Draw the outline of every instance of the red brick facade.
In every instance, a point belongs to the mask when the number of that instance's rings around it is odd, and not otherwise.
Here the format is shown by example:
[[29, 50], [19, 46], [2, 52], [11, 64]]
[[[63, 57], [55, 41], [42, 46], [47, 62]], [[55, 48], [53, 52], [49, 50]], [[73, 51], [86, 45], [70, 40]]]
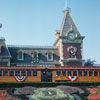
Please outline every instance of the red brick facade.
[[82, 62], [67, 62], [69, 63], [64, 63], [64, 66], [82, 66]]
[[70, 44], [63, 43], [63, 55], [64, 59], [66, 59], [70, 58], [69, 55], [69, 53], [67, 49], [72, 46], [72, 47], [76, 47], [77, 48], [76, 57], [78, 59], [82, 59], [81, 48], [81, 44], [79, 43], [75, 44], [77, 43], [73, 44], [75, 43], [68, 43]]

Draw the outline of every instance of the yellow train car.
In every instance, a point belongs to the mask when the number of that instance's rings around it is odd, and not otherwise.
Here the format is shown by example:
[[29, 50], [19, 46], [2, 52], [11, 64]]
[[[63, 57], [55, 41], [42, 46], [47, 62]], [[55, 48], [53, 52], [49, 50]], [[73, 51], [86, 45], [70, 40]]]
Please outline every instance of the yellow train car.
[[48, 70], [51, 70], [52, 74], [52, 82], [66, 81], [67, 83], [67, 81], [76, 82], [99, 82], [100, 80], [100, 67], [91, 67], [93, 66], [88, 67], [84, 67], [80, 66], [80, 67], [75, 66], [71, 67], [70, 66], [68, 67], [58, 67], [54, 66], [56, 67], [49, 67]]
[[64, 67], [58, 66], [60, 67], [56, 66], [52, 66], [47, 68], [45, 68], [41, 66], [23, 66], [25, 67], [19, 66], [2, 66], [4, 67], [0, 67], [0, 82], [6, 82], [4, 83], [9, 82], [70, 82], [68, 81], [73, 82], [99, 82], [100, 80], [100, 67], [81, 67], [83, 66], [79, 67], [75, 66], [76, 67], [70, 67], [66, 66]]

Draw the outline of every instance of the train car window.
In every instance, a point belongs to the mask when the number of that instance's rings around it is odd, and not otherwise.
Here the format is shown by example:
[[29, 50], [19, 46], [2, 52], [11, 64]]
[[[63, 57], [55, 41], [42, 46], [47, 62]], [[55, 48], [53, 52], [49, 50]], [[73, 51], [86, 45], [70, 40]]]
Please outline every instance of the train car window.
[[31, 76], [31, 71], [27, 71], [27, 76]]
[[84, 71], [84, 76], [87, 76], [87, 71]]
[[72, 76], [71, 71], [68, 71], [68, 76]]
[[33, 71], [33, 76], [37, 76], [37, 71]]
[[62, 72], [63, 76], [66, 76], [66, 71], [64, 71]]
[[93, 74], [93, 72], [91, 71], [89, 71], [89, 76], [92, 76]]
[[16, 71], [15, 74], [15, 76], [20, 76], [20, 71]]
[[60, 71], [57, 71], [56, 74], [56, 76], [60, 76]]
[[9, 76], [14, 76], [14, 72], [13, 71], [9, 71]]
[[96, 71], [94, 71], [94, 76], [98, 76], [98, 72]]
[[77, 72], [75, 71], [73, 71], [73, 76], [77, 76]]
[[2, 71], [0, 71], [0, 76], [2, 76]]
[[21, 75], [23, 76], [27, 76], [26, 75], [25, 71], [21, 71]]
[[78, 76], [82, 76], [82, 71], [79, 71], [78, 74]]
[[4, 76], [8, 76], [8, 71], [4, 71], [3, 74]]

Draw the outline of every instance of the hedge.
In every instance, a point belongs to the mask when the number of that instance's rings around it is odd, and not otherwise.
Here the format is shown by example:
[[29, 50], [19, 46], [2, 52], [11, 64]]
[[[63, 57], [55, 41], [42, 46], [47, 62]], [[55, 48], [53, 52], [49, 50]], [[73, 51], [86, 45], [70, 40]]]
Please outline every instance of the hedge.
[[28, 86], [39, 87], [54, 87], [58, 85], [62, 85], [75, 86], [89, 86], [94, 85], [95, 86], [100, 85], [100, 82], [53, 82], [55, 83], [49, 82], [33, 82], [35, 83], [31, 82], [25, 82], [21, 83], [14, 82], [10, 83], [0, 83], [0, 88], [11, 88], [15, 87], [13, 88], [18, 87]]

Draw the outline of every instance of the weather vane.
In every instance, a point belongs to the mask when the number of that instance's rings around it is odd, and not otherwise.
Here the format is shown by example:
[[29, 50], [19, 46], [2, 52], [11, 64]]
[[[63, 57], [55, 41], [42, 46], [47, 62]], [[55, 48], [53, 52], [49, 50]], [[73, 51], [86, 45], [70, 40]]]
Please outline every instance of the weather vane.
[[63, 10], [64, 12], [67, 11], [71, 12], [71, 8], [70, 8], [66, 5], [68, 5], [68, 0], [65, 0], [65, 9]]
[[65, 10], [67, 10], [67, 0], [65, 0]]

